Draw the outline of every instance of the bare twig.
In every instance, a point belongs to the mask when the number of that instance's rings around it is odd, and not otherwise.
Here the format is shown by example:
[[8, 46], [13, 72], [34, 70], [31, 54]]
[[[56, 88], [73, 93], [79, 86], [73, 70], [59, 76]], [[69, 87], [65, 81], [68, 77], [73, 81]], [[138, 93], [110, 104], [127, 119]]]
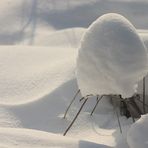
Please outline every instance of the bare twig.
[[143, 79], [143, 113], [145, 114], [146, 113], [145, 106], [145, 76]]
[[125, 102], [127, 106], [128, 110], [129, 111], [132, 118], [134, 124], [135, 120], [134, 117], [130, 109], [129, 104], [126, 100]]
[[79, 93], [80, 93], [80, 88], [76, 93], [74, 97], [71, 101], [69, 105], [66, 110], [63, 118], [66, 118], [66, 116], [68, 112], [68, 111], [70, 108], [72, 104], [76, 98]]
[[91, 115], [91, 117], [94, 112], [99, 102], [100, 102], [104, 95], [101, 95], [99, 99], [98, 97], [99, 97], [97, 94], [97, 102], [94, 107], [90, 115]]
[[86, 98], [80, 108], [78, 112], [71, 123], [66, 130], [63, 135], [64, 136], [65, 136], [74, 123], [81, 111], [88, 99], [89, 98]]
[[80, 102], [85, 99], [91, 97], [95, 95], [92, 94], [88, 94], [90, 95], [86, 95], [86, 96], [81, 98], [80, 101]]

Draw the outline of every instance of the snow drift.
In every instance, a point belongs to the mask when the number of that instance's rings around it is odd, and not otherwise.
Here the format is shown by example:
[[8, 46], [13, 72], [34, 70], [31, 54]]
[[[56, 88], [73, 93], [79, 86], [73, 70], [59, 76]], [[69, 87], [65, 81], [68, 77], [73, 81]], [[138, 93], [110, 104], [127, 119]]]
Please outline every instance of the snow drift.
[[27, 129], [15, 128], [0, 128], [0, 147], [10, 148], [14, 148], [18, 147], [25, 148], [85, 148], [83, 147], [88, 148], [90, 147], [95, 148], [110, 148], [110, 147], [99, 144], [94, 143], [92, 142], [81, 140], [70, 138], [64, 137], [60, 135], [56, 134], [49, 133], [41, 131]]
[[60, 47], [61, 48], [55, 47], [51, 47], [19, 46], [1, 46], [0, 49], [0, 100], [0, 104], [18, 104], [27, 103], [38, 99], [48, 94], [55, 89], [59, 85], [66, 81], [64, 80], [69, 80], [69, 77], [73, 75], [74, 71], [74, 67], [76, 51], [72, 48], [67, 49]]
[[146, 75], [147, 71], [146, 69], [147, 65], [147, 60], [146, 49], [142, 41], [133, 25], [125, 18], [119, 14], [115, 14], [111, 13], [112, 14], [107, 14], [102, 16], [98, 19], [89, 27], [84, 36], [81, 42], [81, 47], [80, 45], [77, 61], [77, 76], [79, 87], [83, 95], [84, 96], [90, 94], [120, 94], [124, 97], [130, 97], [135, 91], [135, 87], [136, 83], [140, 80]]
[[128, 133], [127, 140], [130, 147], [131, 148], [148, 148], [148, 115], [143, 115], [136, 123], [132, 125]]

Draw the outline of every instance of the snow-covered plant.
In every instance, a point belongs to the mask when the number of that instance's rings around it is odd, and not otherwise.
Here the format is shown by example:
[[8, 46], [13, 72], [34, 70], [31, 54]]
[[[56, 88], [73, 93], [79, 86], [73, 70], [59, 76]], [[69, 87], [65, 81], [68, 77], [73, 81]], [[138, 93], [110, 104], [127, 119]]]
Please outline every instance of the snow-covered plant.
[[[147, 73], [147, 66], [148, 60], [145, 46], [143, 42], [137, 32], [134, 26], [124, 17], [118, 14], [110, 13], [111, 14], [106, 14], [100, 17], [94, 22], [90, 26], [87, 30], [83, 37], [79, 48], [77, 60], [77, 69], [76, 74], [79, 90], [77, 94], [81, 91], [82, 96], [85, 100], [76, 116], [67, 130], [64, 134], [64, 136], [76, 119], [87, 100], [91, 96], [97, 96], [97, 103], [94, 108], [93, 111], [98, 103], [102, 98], [102, 97], [107, 95], [113, 97], [117, 95], [124, 105], [124, 102], [127, 106], [127, 108], [133, 107], [133, 106], [137, 107], [133, 99], [133, 96], [136, 91], [136, 86], [139, 81], [143, 79], [143, 78]], [[77, 97], [75, 96], [70, 105], [71, 105], [74, 100]], [[67, 113], [69, 107], [66, 112]]]
[[147, 58], [146, 49], [143, 42], [139, 36], [135, 28], [127, 19], [122, 16], [118, 14], [110, 13], [111, 14], [106, 14], [102, 16], [94, 22], [92, 24], [87, 30], [83, 38], [82, 39], [78, 54], [77, 63], [77, 79], [79, 87], [83, 96], [90, 94], [98, 95], [111, 94], [121, 94], [123, 98], [127, 98], [132, 96], [136, 90], [136, 85], [138, 81], [142, 80], [147, 73], [147, 65], [148, 61]]

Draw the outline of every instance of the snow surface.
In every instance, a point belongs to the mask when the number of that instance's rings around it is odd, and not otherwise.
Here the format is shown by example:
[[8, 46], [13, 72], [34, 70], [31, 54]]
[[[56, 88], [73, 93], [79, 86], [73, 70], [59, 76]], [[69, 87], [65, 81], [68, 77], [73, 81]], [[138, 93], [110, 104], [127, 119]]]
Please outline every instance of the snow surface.
[[137, 121], [137, 122], [133, 124], [128, 133], [127, 140], [130, 147], [131, 148], [148, 148], [148, 114], [144, 115]]
[[[67, 80], [69, 80], [69, 76], [74, 74], [74, 66], [75, 59], [76, 51], [74, 48], [69, 48], [69, 50], [65, 50], [61, 48], [55, 47], [50, 47], [52, 48], [47, 47], [15, 46], [1, 46], [0, 51], [0, 72], [1, 70], [0, 77], [0, 103], [3, 104], [18, 104], [35, 100], [47, 94], [51, 91], [55, 89], [58, 84], [61, 84]], [[56, 54], [59, 53], [58, 55]]]
[[[1, 75], [1, 82], [8, 77], [10, 82], [5, 84], [8, 93], [3, 94], [3, 100], [1, 97], [0, 108], [0, 126], [6, 128], [10, 127], [32, 129], [49, 132], [52, 133], [62, 135], [64, 131], [72, 119], [80, 105], [79, 99], [75, 104], [70, 111], [66, 120], [62, 119], [65, 110], [75, 92], [78, 88], [75, 77], [74, 73], [75, 69], [75, 59], [78, 51], [73, 48], [60, 48], [52, 46], [50, 47], [42, 47], [20, 46], [1, 46], [0, 49], [1, 55], [2, 69], [3, 73], [5, 73]], [[89, 142], [98, 144], [101, 147], [112, 147], [116, 145], [119, 147], [123, 145], [122, 140], [127, 147], [125, 136], [121, 136], [119, 130], [118, 123], [111, 104], [108, 99], [104, 98], [101, 103], [99, 108], [96, 111], [92, 119], [89, 114], [91, 111], [95, 103], [95, 99], [89, 102], [84, 111], [77, 121], [77, 122], [67, 135], [69, 137], [83, 141], [87, 141], [86, 147]], [[122, 125], [125, 130], [124, 132], [125, 134], [131, 123], [131, 119], [127, 120], [127, 119], [121, 117]], [[9, 130], [12, 137], [12, 133], [15, 140], [18, 145], [21, 145], [20, 141], [17, 137], [16, 132]], [[32, 80], [34, 80], [35, 85], [33, 89], [33, 87], [28, 87], [29, 85], [32, 86]], [[42, 75], [45, 74], [39, 82], [40, 74]], [[13, 87], [14, 84], [18, 85], [17, 87]], [[57, 138], [57, 143], [61, 144]], [[25, 144], [28, 142], [21, 140]], [[8, 139], [9, 135], [4, 137]], [[66, 60], [65, 55], [68, 55]], [[30, 95], [30, 100], [29, 98], [28, 94]], [[110, 120], [110, 124], [106, 124], [109, 122]], [[32, 140], [32, 146], [34, 143]], [[26, 93], [29, 91], [31, 93]], [[21, 134], [18, 135], [21, 137]], [[105, 141], [108, 140], [108, 143]], [[7, 98], [9, 95], [9, 99]], [[117, 138], [121, 137], [121, 139]]]
[[[91, 148], [89, 147], [96, 148], [112, 148], [104, 145], [98, 144], [92, 142], [80, 140], [64, 137], [60, 135], [50, 133], [39, 131], [25, 129], [21, 129], [17, 128], [18, 129], [12, 128], [0, 128], [0, 147], [3, 148], [50, 148], [48, 147], [55, 148]], [[57, 144], [57, 140], [58, 138], [58, 142]]]
[[[14, 116], [18, 120], [20, 124], [17, 126], [20, 128], [34, 129], [51, 133], [62, 135], [66, 128], [73, 118], [80, 105], [79, 100], [77, 100], [68, 115], [66, 121], [62, 118], [66, 107], [71, 99], [71, 95], [74, 95], [74, 91], [77, 89], [76, 80], [71, 80], [60, 86], [58, 88], [47, 95], [40, 99], [26, 104], [9, 106], [4, 106], [7, 112]], [[123, 135], [121, 135], [119, 129], [117, 119], [112, 106], [109, 100], [104, 98], [100, 103], [98, 108], [92, 118], [90, 115], [91, 110], [95, 103], [95, 99], [90, 100], [80, 116], [72, 128], [68, 133], [66, 137], [70, 137], [76, 139], [82, 140], [99, 144], [111, 147], [121, 148], [122, 146], [127, 147], [126, 138], [126, 134], [133, 120], [129, 119], [128, 120], [124, 117], [120, 117], [120, 121], [122, 122], [122, 127], [124, 130]], [[1, 118], [0, 121], [1, 122], [5, 119]], [[5, 127], [4, 125], [1, 127]], [[108, 141], [106, 144], [106, 140]], [[58, 139], [57, 142], [58, 144]]]
[[122, 16], [118, 14], [106, 14], [97, 19], [88, 29], [85, 34], [82, 40], [79, 50], [77, 61], [77, 76], [79, 87], [83, 96], [90, 94], [98, 95], [109, 94], [121, 94], [125, 98], [130, 97], [134, 94], [135, 90], [135, 86], [147, 73], [147, 58], [146, 49], [143, 42], [139, 36], [136, 30], [132, 24]]
[[[124, 133], [120, 135], [117, 119], [110, 102], [106, 97], [102, 100], [94, 113], [93, 117], [90, 117], [90, 113], [97, 100], [91, 99], [87, 104], [72, 128], [65, 137], [61, 136], [73, 118], [80, 106], [79, 99], [74, 103], [68, 115], [66, 120], [61, 119], [65, 110], [78, 88], [75, 75], [75, 58], [77, 55], [77, 50], [82, 36], [88, 26], [101, 15], [107, 13], [112, 12], [121, 14], [130, 20], [138, 30], [137, 30], [148, 49], [148, 21], [147, 17], [148, 11], [148, 4], [147, 0], [61, 0], [0, 0], [0, 45], [12, 45], [9, 47], [0, 46], [0, 62], [5, 64], [0, 66], [1, 72], [0, 82], [4, 83], [3, 87], [8, 88], [8, 94], [6, 91], [2, 92], [4, 98], [0, 97], [0, 147], [4, 148], [37, 147], [61, 148], [78, 147], [82, 148], [86, 147], [109, 148], [107, 147], [124, 148], [129, 148], [126, 138], [127, 133], [133, 121], [124, 117], [120, 117], [121, 125]], [[33, 44], [34, 47], [28, 46]], [[21, 45], [27, 45], [24, 47]], [[0, 85], [3, 91], [2, 85]]]

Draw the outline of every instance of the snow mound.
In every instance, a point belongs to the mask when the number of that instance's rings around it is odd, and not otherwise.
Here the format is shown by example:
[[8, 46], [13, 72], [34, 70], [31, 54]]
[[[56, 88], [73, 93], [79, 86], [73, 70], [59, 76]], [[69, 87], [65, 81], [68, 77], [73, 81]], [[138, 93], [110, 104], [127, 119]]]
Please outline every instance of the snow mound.
[[14, 128], [0, 128], [0, 147], [7, 148], [17, 148], [19, 147], [24, 148], [28, 147], [26, 148], [90, 148], [88, 147], [97, 148], [110, 148], [107, 146], [103, 146], [105, 145], [98, 144], [91, 142], [80, 140], [64, 137], [60, 135], [44, 132], [34, 130]]
[[[86, 31], [85, 30], [84, 28], [71, 28], [73, 29], [69, 28], [71, 29], [65, 29], [58, 31], [56, 31], [52, 33], [46, 32], [48, 33], [43, 32], [39, 33], [36, 34], [36, 37], [34, 41], [34, 44], [38, 46], [44, 45], [45, 46], [50, 46], [63, 47], [70, 48], [68, 47], [72, 48], [70, 47], [78, 48], [78, 44], [79, 45], [82, 34]], [[58, 37], [58, 41], [57, 39]]]
[[20, 104], [30, 102], [38, 99], [48, 94], [55, 89], [60, 85], [67, 80], [71, 79], [73, 77], [75, 62], [75, 58], [76, 53], [75, 49], [71, 48], [68, 49], [64, 48], [52, 47], [18, 46], [0, 46], [0, 100], [0, 104]]
[[124, 97], [130, 97], [135, 91], [135, 86], [139, 80], [140, 80], [145, 76], [147, 72], [146, 67], [147, 69], [147, 58], [146, 49], [142, 41], [133, 25], [125, 18], [119, 14], [115, 14], [111, 13], [112, 14], [107, 14], [102, 16], [98, 19], [89, 27], [84, 36], [81, 42], [81, 47], [80, 45], [77, 61], [77, 76], [79, 87], [81, 91], [84, 96], [90, 94], [120, 94]]
[[131, 148], [148, 148], [148, 114], [144, 115], [137, 121], [137, 122], [133, 124], [128, 133], [127, 138], [128, 143], [130, 147]]

